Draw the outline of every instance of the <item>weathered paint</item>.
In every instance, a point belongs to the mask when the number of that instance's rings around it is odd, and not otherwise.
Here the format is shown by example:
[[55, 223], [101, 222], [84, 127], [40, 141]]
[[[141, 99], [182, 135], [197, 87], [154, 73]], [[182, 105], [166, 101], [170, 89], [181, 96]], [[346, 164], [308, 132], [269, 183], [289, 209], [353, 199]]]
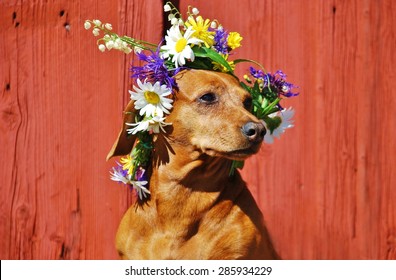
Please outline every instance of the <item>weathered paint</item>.
[[[283, 70], [291, 81], [299, 85], [300, 97], [282, 101], [285, 107], [292, 106], [296, 109], [295, 126], [272, 145], [265, 145], [259, 154], [246, 162], [243, 174], [266, 217], [267, 224], [280, 254], [286, 259], [396, 259], [396, 173], [392, 170], [396, 165], [395, 125], [392, 116], [396, 101], [392, 91], [395, 84], [395, 4], [392, 0], [338, 1], [275, 0], [271, 1], [249, 0], [193, 1], [179, 0], [182, 12], [190, 5], [197, 6], [204, 18], [217, 18], [228, 30], [240, 32], [244, 38], [235, 57], [247, 57], [262, 62], [269, 71]], [[116, 52], [101, 53], [96, 49], [94, 37], [83, 28], [84, 20], [96, 18], [112, 23], [117, 32], [159, 43], [162, 35], [162, 1], [61, 1], [1, 1], [0, 6], [0, 179], [0, 259], [117, 259], [114, 247], [114, 237], [120, 218], [132, 201], [133, 195], [125, 188], [110, 181], [107, 174], [114, 162], [105, 162], [105, 157], [118, 131], [123, 108], [128, 98], [127, 90], [131, 83], [128, 70], [132, 57]], [[248, 66], [241, 65], [237, 73], [242, 74]]]

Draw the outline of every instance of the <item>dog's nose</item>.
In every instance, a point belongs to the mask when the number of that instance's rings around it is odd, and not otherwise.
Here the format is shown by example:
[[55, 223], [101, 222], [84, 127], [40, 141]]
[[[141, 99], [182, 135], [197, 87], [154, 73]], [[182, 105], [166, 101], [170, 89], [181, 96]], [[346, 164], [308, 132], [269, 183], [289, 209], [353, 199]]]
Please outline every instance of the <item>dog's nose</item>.
[[247, 122], [242, 128], [242, 133], [252, 142], [261, 142], [264, 138], [266, 131], [265, 127], [264, 127], [263, 123]]

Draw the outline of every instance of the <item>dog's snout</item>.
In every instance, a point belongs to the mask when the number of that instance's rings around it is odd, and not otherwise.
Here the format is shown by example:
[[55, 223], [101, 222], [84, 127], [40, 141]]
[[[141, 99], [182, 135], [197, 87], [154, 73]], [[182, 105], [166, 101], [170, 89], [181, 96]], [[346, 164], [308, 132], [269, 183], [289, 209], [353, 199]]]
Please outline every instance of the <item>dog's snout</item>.
[[263, 124], [262, 123], [248, 122], [242, 128], [242, 133], [252, 142], [258, 142], [262, 141], [265, 135], [266, 131], [266, 130]]

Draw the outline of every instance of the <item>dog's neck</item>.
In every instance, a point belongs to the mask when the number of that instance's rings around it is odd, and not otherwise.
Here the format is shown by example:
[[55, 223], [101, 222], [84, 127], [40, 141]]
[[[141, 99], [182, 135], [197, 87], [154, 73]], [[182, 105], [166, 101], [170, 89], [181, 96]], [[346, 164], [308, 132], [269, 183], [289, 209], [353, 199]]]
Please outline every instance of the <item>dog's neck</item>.
[[[193, 148], [173, 143], [170, 149], [164, 155], [164, 150], [157, 149], [153, 157], [153, 169], [150, 181], [150, 190], [151, 194], [150, 203], [151, 207], [156, 207], [157, 214], [171, 221], [178, 221], [183, 223], [181, 216], [193, 219], [197, 218], [208, 210], [212, 205], [216, 203], [226, 187], [231, 189], [234, 184], [241, 186], [240, 181], [243, 181], [237, 171], [232, 177], [229, 173], [233, 161], [227, 159], [211, 157]], [[235, 189], [235, 194], [241, 190]], [[183, 209], [182, 214], [179, 209]], [[192, 221], [184, 221], [188, 223]]]

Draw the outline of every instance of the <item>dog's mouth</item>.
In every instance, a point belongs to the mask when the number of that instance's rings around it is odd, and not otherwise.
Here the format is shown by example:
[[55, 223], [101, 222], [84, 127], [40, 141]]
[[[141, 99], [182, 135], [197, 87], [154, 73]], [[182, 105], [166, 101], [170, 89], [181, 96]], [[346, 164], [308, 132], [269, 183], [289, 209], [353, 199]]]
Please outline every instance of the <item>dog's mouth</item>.
[[244, 160], [248, 158], [250, 156], [258, 152], [261, 146], [261, 142], [259, 143], [253, 143], [247, 147], [233, 150], [225, 151], [218, 151], [210, 149], [205, 150], [204, 152], [209, 155], [211, 156], [222, 157], [227, 158], [233, 160]]
[[259, 150], [261, 146], [261, 143], [256, 143], [258, 144], [251, 145], [250, 147], [242, 149], [234, 150], [230, 152], [226, 153], [225, 157], [227, 157], [234, 160], [243, 160], [254, 154], [256, 154]]

